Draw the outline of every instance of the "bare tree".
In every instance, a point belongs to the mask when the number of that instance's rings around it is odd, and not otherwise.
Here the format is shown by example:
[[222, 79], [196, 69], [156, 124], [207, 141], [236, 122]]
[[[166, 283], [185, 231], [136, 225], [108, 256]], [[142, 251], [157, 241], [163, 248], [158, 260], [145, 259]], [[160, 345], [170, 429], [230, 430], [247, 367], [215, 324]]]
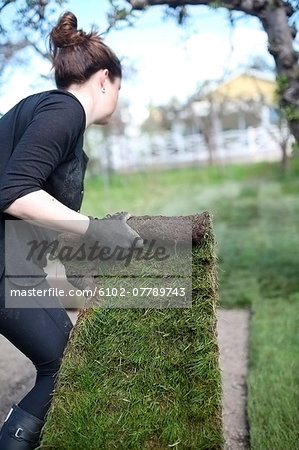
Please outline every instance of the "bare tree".
[[215, 7], [223, 7], [231, 11], [239, 11], [258, 18], [268, 36], [268, 49], [275, 61], [276, 68], [279, 99], [279, 103], [284, 115], [288, 122], [291, 131], [297, 141], [299, 141], [299, 78], [298, 53], [295, 49], [294, 42], [296, 35], [295, 18], [299, 11], [298, 0], [123, 0], [131, 6], [126, 9], [116, 0], [110, 0], [114, 13], [110, 12], [110, 23], [113, 27], [117, 21], [122, 21], [130, 24], [130, 18], [135, 11], [142, 11], [151, 6], [165, 5], [175, 11], [179, 23], [182, 23], [187, 14], [187, 5], [205, 5]]
[[[51, 17], [56, 11], [66, 0], [0, 0], [0, 75], [10, 61], [11, 62], [22, 49], [29, 47], [33, 47], [35, 51], [45, 58], [50, 59], [50, 55], [42, 44], [42, 39], [45, 38], [53, 23]], [[8, 25], [3, 19], [6, 12], [10, 12], [11, 19]], [[14, 39], [11, 38], [11, 31], [14, 30]], [[15, 39], [16, 34], [19, 38]]]

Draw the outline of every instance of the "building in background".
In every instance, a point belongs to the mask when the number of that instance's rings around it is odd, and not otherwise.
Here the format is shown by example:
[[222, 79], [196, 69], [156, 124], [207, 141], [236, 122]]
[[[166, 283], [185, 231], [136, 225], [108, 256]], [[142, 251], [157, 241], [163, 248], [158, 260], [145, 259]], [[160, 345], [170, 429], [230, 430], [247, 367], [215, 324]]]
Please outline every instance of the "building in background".
[[199, 93], [199, 99], [193, 98], [191, 105], [195, 111], [201, 113], [204, 111], [205, 105], [214, 102], [219, 110], [219, 116], [222, 131], [233, 130], [241, 130], [253, 127], [277, 125], [278, 119], [277, 109], [275, 95], [276, 84], [273, 76], [261, 73], [251, 69], [249, 72], [236, 75], [213, 88], [207, 89], [207, 94]]
[[168, 105], [159, 106], [149, 105], [146, 119], [134, 121], [131, 105], [121, 105], [110, 127], [105, 131], [91, 130], [88, 135], [88, 145], [92, 150], [96, 145], [98, 166], [107, 171], [117, 171], [136, 170], [148, 167], [170, 167], [185, 164], [223, 164], [229, 162], [247, 161], [278, 160], [289, 155], [291, 150], [288, 128], [279, 115], [275, 99], [276, 82], [273, 77], [251, 69], [246, 73], [240, 73], [220, 83], [207, 82], [183, 105], [173, 98]]

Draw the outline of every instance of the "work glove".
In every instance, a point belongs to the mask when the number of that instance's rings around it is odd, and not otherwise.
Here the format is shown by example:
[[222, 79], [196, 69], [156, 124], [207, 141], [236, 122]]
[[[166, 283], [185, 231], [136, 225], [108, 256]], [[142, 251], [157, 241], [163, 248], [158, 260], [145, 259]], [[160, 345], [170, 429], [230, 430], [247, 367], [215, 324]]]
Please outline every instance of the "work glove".
[[107, 214], [104, 218], [100, 219], [89, 216], [90, 222], [89, 226], [83, 237], [84, 240], [93, 241], [98, 241], [101, 246], [109, 247], [112, 251], [117, 246], [126, 250], [130, 248], [135, 242], [135, 248], [143, 248], [143, 241], [139, 234], [126, 223], [131, 216], [131, 214], [127, 212], [118, 212], [114, 214]]
[[[88, 229], [81, 237], [85, 242], [93, 242], [98, 241], [101, 246], [109, 247], [112, 254], [114, 247], [118, 246], [125, 249], [129, 249], [137, 237], [138, 239], [135, 244], [135, 248], [143, 248], [143, 239], [125, 222], [132, 216], [127, 212], [118, 212], [114, 214], [107, 214], [104, 218], [100, 219], [89, 216], [90, 222]], [[75, 265], [70, 261], [61, 261], [64, 266], [67, 279], [73, 286], [79, 289], [84, 290], [94, 289], [95, 285], [95, 277], [98, 273], [97, 261], [87, 261], [82, 264]], [[74, 243], [67, 241], [68, 244], [76, 246], [76, 242]], [[63, 245], [67, 244], [63, 241]]]

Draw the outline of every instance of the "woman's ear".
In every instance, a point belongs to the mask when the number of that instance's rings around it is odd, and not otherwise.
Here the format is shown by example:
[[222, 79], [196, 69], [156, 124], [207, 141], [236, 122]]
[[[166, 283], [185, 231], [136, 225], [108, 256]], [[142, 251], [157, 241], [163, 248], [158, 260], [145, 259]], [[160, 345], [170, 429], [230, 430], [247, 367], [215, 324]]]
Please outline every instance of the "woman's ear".
[[97, 79], [97, 83], [98, 83], [100, 89], [104, 87], [105, 87], [105, 83], [106, 81], [109, 77], [109, 73], [108, 69], [100, 69], [96, 74]]

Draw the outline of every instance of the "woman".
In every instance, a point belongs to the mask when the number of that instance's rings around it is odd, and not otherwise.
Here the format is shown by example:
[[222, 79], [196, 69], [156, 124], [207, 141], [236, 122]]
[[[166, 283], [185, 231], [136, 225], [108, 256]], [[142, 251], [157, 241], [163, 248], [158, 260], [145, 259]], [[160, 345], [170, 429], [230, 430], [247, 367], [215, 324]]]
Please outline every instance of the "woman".
[[[15, 269], [17, 262], [4, 257], [5, 247], [5, 223], [10, 218], [10, 224], [31, 223], [35, 221], [45, 230], [46, 226], [57, 231], [69, 231], [103, 243], [123, 246], [127, 248], [140, 238], [127, 224], [128, 213], [116, 213], [111, 220], [92, 218], [79, 213], [83, 195], [83, 180], [88, 158], [82, 148], [84, 130], [92, 124], [106, 124], [116, 108], [121, 80], [121, 66], [117, 56], [104, 44], [96, 30], [89, 33], [77, 29], [77, 19], [70, 11], [62, 15], [50, 34], [50, 45], [57, 89], [32, 95], [24, 99], [0, 119], [1, 162], [0, 169], [0, 301], [0, 332], [32, 361], [36, 368], [36, 382], [33, 388], [17, 405], [13, 404], [0, 431], [0, 450], [24, 450], [36, 447], [50, 402], [62, 355], [72, 327], [69, 317], [58, 299], [49, 296], [36, 300], [37, 304], [30, 303], [30, 307], [10, 308], [9, 288], [22, 284], [22, 280], [10, 279], [6, 274]], [[45, 261], [35, 264], [34, 277], [24, 284], [23, 288], [37, 286], [40, 290], [48, 286], [43, 269]], [[12, 226], [13, 238], [20, 238], [20, 228]], [[22, 302], [30, 301], [23, 296]], [[7, 279], [5, 283], [4, 268]]]

